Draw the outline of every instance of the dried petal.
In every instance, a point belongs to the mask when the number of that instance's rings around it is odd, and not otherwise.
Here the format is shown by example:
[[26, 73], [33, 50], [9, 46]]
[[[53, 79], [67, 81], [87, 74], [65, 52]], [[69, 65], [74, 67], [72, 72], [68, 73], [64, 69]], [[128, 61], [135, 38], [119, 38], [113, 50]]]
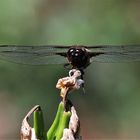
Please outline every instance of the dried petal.
[[67, 128], [65, 128], [63, 132], [63, 138], [62, 136], [61, 140], [75, 140], [75, 139], [71, 130]]
[[73, 105], [71, 108], [71, 110], [72, 114], [70, 119], [69, 126], [69, 127], [73, 132], [75, 134], [79, 131], [80, 127], [80, 124], [78, 116], [74, 107]]
[[60, 94], [64, 99], [67, 93], [68, 95], [68, 92], [72, 90], [79, 89], [80, 87], [84, 82], [82, 79], [78, 79], [78, 78], [81, 74], [82, 73], [78, 70], [74, 69], [69, 72], [69, 77], [66, 77], [59, 79], [56, 85], [56, 89], [57, 88], [61, 90]]
[[62, 136], [61, 140], [82, 140], [82, 138], [80, 136], [80, 122], [76, 111], [73, 105], [71, 108], [71, 112], [72, 114], [70, 118], [69, 124], [69, 128], [65, 128], [63, 132], [63, 138]]
[[33, 128], [29, 125], [28, 120], [34, 111], [38, 109], [38, 108], [41, 106], [37, 105], [31, 109], [27, 114], [24, 119], [23, 119], [21, 128], [20, 132], [21, 140], [37, 140], [36, 137], [35, 133]]

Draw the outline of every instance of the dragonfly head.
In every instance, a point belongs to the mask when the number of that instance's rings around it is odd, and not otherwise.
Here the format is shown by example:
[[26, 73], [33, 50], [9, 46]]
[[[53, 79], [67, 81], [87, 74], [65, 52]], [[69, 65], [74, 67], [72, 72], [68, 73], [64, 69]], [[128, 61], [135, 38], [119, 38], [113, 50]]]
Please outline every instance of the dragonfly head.
[[82, 69], [86, 68], [90, 63], [90, 61], [89, 52], [83, 47], [73, 47], [69, 49], [67, 53], [67, 56], [68, 60], [73, 67], [73, 68]]

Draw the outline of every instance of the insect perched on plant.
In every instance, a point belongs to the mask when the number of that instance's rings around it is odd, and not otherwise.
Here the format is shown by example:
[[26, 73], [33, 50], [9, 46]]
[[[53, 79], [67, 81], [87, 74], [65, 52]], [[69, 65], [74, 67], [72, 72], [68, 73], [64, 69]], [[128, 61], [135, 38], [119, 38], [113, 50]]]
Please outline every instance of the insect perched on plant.
[[18, 63], [36, 65], [58, 64], [64, 64], [65, 67], [71, 64], [71, 68], [74, 68], [80, 70], [82, 74], [81, 77], [83, 80], [84, 69], [93, 62], [123, 62], [140, 61], [140, 45], [120, 45], [116, 46], [110, 45], [88, 46], [77, 45], [69, 46], [60, 46], [54, 45], [56, 46], [51, 45], [35, 46], [5, 45], [0, 45], [0, 58], [4, 59]]

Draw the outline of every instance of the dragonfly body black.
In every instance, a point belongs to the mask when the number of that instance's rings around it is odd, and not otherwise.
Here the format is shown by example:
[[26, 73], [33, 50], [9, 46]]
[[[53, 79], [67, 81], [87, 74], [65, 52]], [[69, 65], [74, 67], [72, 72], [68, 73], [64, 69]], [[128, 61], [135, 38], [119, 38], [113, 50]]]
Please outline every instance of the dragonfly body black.
[[83, 47], [84, 48], [80, 47], [81, 48], [72, 47], [74, 48], [70, 48], [67, 53], [67, 57], [69, 62], [72, 66], [74, 68], [81, 69], [85, 69], [90, 63], [90, 59], [89, 52]]

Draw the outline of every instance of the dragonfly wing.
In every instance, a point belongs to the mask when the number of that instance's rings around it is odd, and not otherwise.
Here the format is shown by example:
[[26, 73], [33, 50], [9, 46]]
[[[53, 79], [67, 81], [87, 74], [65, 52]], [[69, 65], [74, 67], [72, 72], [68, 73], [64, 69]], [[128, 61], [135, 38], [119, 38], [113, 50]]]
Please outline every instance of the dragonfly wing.
[[37, 65], [55, 64], [63, 64], [68, 63], [68, 61], [66, 57], [66, 52], [67, 54], [68, 47], [58, 46], [26, 46], [8, 45], [0, 45], [0, 58], [6, 60], [18, 63], [26, 64]]
[[96, 62], [127, 62], [140, 61], [140, 45], [136, 45], [124, 46], [115, 46], [109, 45], [111, 46], [107, 45], [109, 46], [92, 46], [87, 48], [92, 51], [90, 51], [91, 61]]

